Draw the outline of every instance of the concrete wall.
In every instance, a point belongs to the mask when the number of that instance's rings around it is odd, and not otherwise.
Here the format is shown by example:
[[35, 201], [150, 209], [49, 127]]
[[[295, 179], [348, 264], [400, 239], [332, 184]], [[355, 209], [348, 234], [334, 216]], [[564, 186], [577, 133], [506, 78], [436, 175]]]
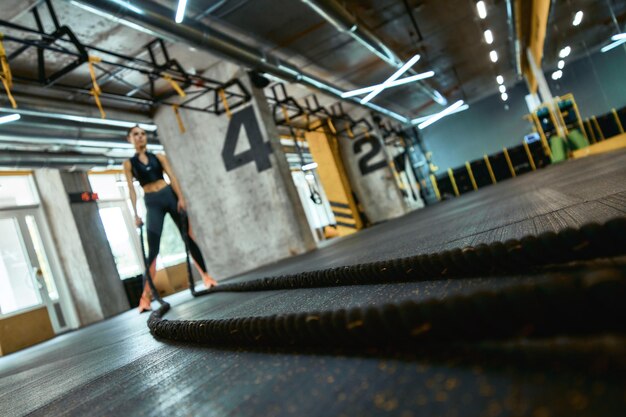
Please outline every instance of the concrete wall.
[[47, 169], [39, 169], [34, 171], [34, 176], [43, 208], [45, 213], [53, 240], [59, 257], [60, 265], [63, 271], [80, 324], [82, 326], [104, 319], [102, 306], [93, 300], [97, 300], [96, 288], [82, 244], [80, 235], [73, 216], [59, 170]]
[[[79, 234], [83, 250], [91, 273], [90, 277], [93, 281], [96, 291], [96, 298], [92, 301], [100, 304], [104, 319], [130, 309], [122, 282], [119, 276], [113, 255], [101, 220], [96, 202], [75, 202], [70, 204], [71, 212]], [[67, 198], [68, 193], [92, 192], [86, 172], [77, 171], [75, 172], [61, 172], [61, 178], [66, 194], [57, 198]]]
[[[518, 145], [522, 142], [524, 135], [532, 131], [531, 124], [522, 118], [529, 112], [524, 98], [528, 91], [524, 81], [508, 87], [508, 107], [501, 101], [499, 92], [470, 105], [469, 110], [448, 117], [421, 131], [426, 145], [433, 153], [433, 162], [442, 169], [461, 166], [467, 161], [480, 158], [485, 154], [490, 154], [498, 151], [505, 147]], [[553, 95], [563, 95], [570, 92], [574, 94], [583, 118], [606, 113], [612, 109], [626, 106], [626, 53], [623, 48], [616, 48], [606, 53], [596, 53], [573, 62], [567, 62], [561, 80], [555, 81], [551, 80], [552, 69], [545, 74]], [[494, 79], [494, 92], [496, 87]]]
[[[253, 161], [228, 170], [222, 155], [230, 121], [226, 114], [218, 115], [201, 112], [181, 110], [181, 116], [187, 131], [181, 135], [171, 107], [162, 107], [156, 112], [155, 121], [159, 127], [159, 139], [164, 146], [187, 200], [190, 219], [199, 244], [204, 253], [209, 272], [219, 278], [233, 275], [313, 248], [315, 244], [294, 184], [271, 117], [269, 108], [261, 91], [252, 87], [244, 75], [241, 79], [254, 95], [253, 102], [246, 107], [234, 110], [233, 121], [242, 114], [252, 112], [252, 121], [257, 121], [263, 144], [255, 152], [271, 146], [272, 152], [268, 155], [270, 166], [259, 166]], [[235, 154], [240, 154], [250, 149], [249, 140], [252, 132], [242, 127], [239, 132]], [[215, 70], [221, 73], [208, 75], [220, 79], [228, 79], [237, 73], [232, 65], [224, 65]]]
[[368, 218], [373, 224], [398, 217], [408, 212], [409, 210], [396, 183], [385, 152], [384, 146], [378, 136], [374, 135], [365, 136], [361, 134], [352, 139], [345, 136], [339, 137], [339, 144], [342, 157], [352, 187]]

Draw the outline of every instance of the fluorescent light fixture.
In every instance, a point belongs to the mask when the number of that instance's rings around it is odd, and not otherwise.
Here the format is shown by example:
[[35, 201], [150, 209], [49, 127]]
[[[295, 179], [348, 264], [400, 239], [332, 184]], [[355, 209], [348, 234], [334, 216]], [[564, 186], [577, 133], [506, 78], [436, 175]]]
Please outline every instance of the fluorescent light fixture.
[[[433, 77], [435, 75], [434, 71], [429, 71], [427, 72], [399, 79], [388, 84], [387, 88], [395, 87], [409, 83], [427, 78]], [[341, 94], [342, 98], [351, 97], [371, 92], [382, 85], [382, 84], [372, 86], [363, 88], [347, 92]]]
[[488, 29], [484, 31], [484, 37], [487, 44], [492, 44], [494, 40], [492, 31]]
[[386, 81], [381, 84], [374, 90], [361, 100], [361, 104], [364, 104], [368, 102], [389, 86], [389, 84], [396, 80], [403, 74], [407, 71], [420, 59], [420, 55], [418, 53], [408, 61], [390, 77]]
[[21, 118], [20, 114], [11, 114], [9, 115], [0, 117], [0, 124], [3, 124], [19, 120]]
[[561, 78], [563, 74], [564, 73], [560, 70], [556, 70], [558, 71], [553, 72], [551, 76], [551, 77], [553, 80], [557, 80]]
[[487, 13], [486, 6], [484, 1], [478, 1], [476, 4], [477, 11], [479, 16], [481, 19], [485, 19], [487, 17]]
[[[438, 113], [434, 113], [436, 114], [425, 116], [419, 117], [412, 120], [410, 122], [414, 125], [423, 122], [436, 115]], [[468, 104], [463, 104], [463, 105], [447, 114], [450, 115], [464, 111], [470, 108]]]
[[448, 101], [447, 100], [439, 91], [435, 90], [433, 90], [434, 96], [435, 96], [434, 99], [437, 103], [443, 106], [443, 105], [447, 105]]
[[312, 174], [306, 174], [305, 177], [305, 179], [310, 180], [311, 180], [311, 181], [315, 179], [315, 176]]
[[153, 124], [140, 123], [136, 122], [88, 117], [68, 114], [64, 114], [43, 112], [20, 109], [16, 109], [0, 108], [0, 112], [19, 113], [17, 114], [45, 118], [63, 120], [68, 120], [77, 122], [119, 127], [130, 128], [138, 125], [140, 127], [146, 131], [153, 132], [157, 130], [157, 126]]
[[619, 34], [612, 36], [611, 40], [616, 41], [626, 39], [626, 33], [622, 33], [620, 34]]
[[312, 170], [318, 167], [318, 164], [314, 162], [312, 163], [306, 164], [301, 167], [302, 171], [307, 171]]
[[624, 38], [616, 41], [608, 45], [604, 46], [601, 50], [602, 53], [604, 53], [615, 48], [620, 45], [626, 43], [626, 38]]
[[453, 112], [463, 106], [464, 102], [463, 100], [459, 100], [447, 108], [436, 114], [430, 117], [426, 120], [422, 122], [417, 126], [421, 130], [427, 127]]
[[578, 11], [575, 15], [574, 18], [573, 23], [572, 21], [573, 26], [579, 26], [582, 21], [583, 17], [583, 13], [582, 11]]
[[498, 61], [498, 55], [496, 51], [494, 50], [493, 49], [490, 53], [490, 60], [495, 63], [496, 62]]
[[135, 6], [134, 6], [127, 1], [123, 0], [111, 0], [115, 3], [127, 8], [128, 9], [136, 13], [140, 14], [144, 14], [144, 12], [140, 9]]
[[183, 19], [184, 19], [185, 11], [187, 3], [187, 0], [179, 0], [178, 6], [175, 18], [175, 22], [178, 23], [182, 23]]
[[559, 55], [560, 58], [565, 58], [570, 55], [571, 51], [571, 47], [567, 46], [560, 50]]
[[563, 69], [565, 64], [564, 60], [559, 60], [557, 66], [559, 70]]
[[508, 99], [508, 94], [505, 92], [501, 94], [501, 97], [502, 101], [505, 101], [505, 103]]
[[507, 91], [505, 86], [504, 85], [500, 85], [499, 88], [500, 93], [505, 93]]
[[496, 78], [497, 83], [501, 85], [502, 84], [504, 83], [504, 79], [502, 75], [498, 75]]

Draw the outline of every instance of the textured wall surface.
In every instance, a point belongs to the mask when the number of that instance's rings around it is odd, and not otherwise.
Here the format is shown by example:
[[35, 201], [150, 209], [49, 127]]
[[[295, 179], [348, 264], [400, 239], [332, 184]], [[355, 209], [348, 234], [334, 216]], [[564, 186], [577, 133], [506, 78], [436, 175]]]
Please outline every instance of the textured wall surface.
[[[219, 116], [207, 113], [181, 110], [181, 116], [187, 131], [181, 134], [172, 109], [168, 107], [161, 107], [154, 116], [159, 128], [159, 136], [187, 200], [190, 219], [199, 244], [205, 255], [209, 272], [218, 279], [245, 271], [314, 248], [314, 241], [289, 171], [284, 154], [278, 144], [279, 139], [269, 115], [269, 110], [266, 100], [260, 99], [258, 90], [251, 105], [233, 110], [233, 120], [240, 117], [239, 113], [250, 111], [260, 131], [262, 146], [255, 146], [254, 152], [262, 152], [270, 145], [273, 151], [269, 155], [269, 165], [252, 161], [243, 163], [228, 170], [223, 155], [230, 120], [225, 113]], [[242, 127], [236, 136], [235, 160], [251, 149], [250, 142], [252, 124]], [[218, 79], [226, 79], [234, 73], [224, 74]], [[249, 90], [251, 85], [242, 77]]]

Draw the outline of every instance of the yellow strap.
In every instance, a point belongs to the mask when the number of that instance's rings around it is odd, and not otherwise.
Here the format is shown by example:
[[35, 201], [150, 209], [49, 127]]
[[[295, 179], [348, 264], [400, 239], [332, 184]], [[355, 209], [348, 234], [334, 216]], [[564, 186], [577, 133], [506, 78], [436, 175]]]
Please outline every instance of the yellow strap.
[[176, 81], [175, 82], [169, 74], [162, 74], [162, 76], [165, 80], [169, 82], [173, 89], [177, 92], [180, 97], [186, 97], [186, 94], [181, 88]]
[[471, 182], [474, 189], [475, 190], [477, 190], [478, 187], [473, 174], [470, 163], [467, 160], [466, 163], [466, 169], [470, 177]]
[[284, 117], [286, 123], [289, 124], [290, 124], [290, 119], [287, 108], [283, 105], [281, 105], [281, 107]]
[[330, 118], [328, 120], [327, 118], [327, 123], [332, 133], [335, 135], [337, 134], [337, 131], [335, 127]]
[[99, 97], [100, 93], [95, 90], [96, 89], [91, 89], [90, 92], [93, 96], [97, 106], [100, 112], [102, 120], [106, 118], [106, 114], [104, 110]]
[[350, 126], [349, 122], [346, 122], [346, 130], [349, 137], [349, 138], [354, 139], [355, 136]]
[[503, 148], [503, 152], [509, 168], [512, 175], [512, 177], [516, 177], [516, 174], [510, 158], [508, 152], [507, 148]]
[[174, 111], [178, 124], [180, 132], [183, 134], [187, 131], [186, 130], [179, 112], [179, 105], [175, 104], [173, 104], [172, 107]]
[[523, 142], [523, 143], [530, 165], [533, 171], [537, 170], [536, 169], [535, 163], [528, 145], [525, 139]]
[[92, 80], [93, 87], [92, 91], [95, 91], [98, 95], [102, 93], [99, 86], [97, 82], [97, 78], [95, 72], [95, 70], [93, 64], [101, 62], [101, 58], [94, 56], [89, 56], [88, 61], [89, 72]]
[[7, 94], [7, 96], [11, 104], [12, 108], [17, 108], [16, 102], [11, 92], [11, 89], [13, 85], [12, 75], [2, 40], [4, 35], [0, 32], [0, 70], [1, 68], [0, 76], [0, 80], [2, 80], [2, 83]]
[[224, 89], [219, 89], [218, 92], [221, 100], [225, 109], [227, 115], [229, 119], [232, 118], [232, 114], [229, 107]]

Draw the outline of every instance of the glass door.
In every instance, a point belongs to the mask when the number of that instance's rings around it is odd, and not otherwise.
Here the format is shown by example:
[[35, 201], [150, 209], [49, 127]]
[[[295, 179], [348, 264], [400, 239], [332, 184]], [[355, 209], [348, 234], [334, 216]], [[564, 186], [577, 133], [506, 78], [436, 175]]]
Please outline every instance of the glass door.
[[0, 315], [15, 314], [42, 306], [46, 306], [55, 334], [71, 328], [61, 303], [53, 271], [41, 231], [38, 212], [38, 208], [20, 208], [0, 211], [0, 269]]

